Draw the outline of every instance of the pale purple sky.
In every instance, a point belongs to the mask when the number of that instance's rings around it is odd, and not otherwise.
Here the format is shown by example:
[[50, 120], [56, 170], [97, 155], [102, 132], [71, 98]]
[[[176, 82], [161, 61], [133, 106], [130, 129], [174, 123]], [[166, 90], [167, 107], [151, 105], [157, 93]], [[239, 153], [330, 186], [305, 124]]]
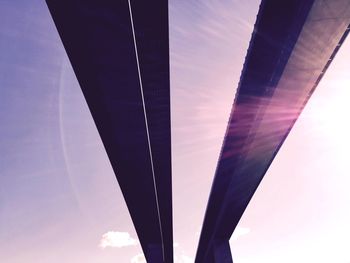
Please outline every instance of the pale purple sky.
[[[143, 262], [138, 256], [142, 251], [121, 193], [92, 119], [46, 6], [44, 0], [1, 0], [0, 5], [0, 249], [1, 262], [12, 263], [82, 262], [86, 263]], [[350, 125], [348, 121], [350, 90], [349, 58], [350, 41], [346, 41], [276, 158], [243, 217], [231, 242], [235, 263], [276, 262], [350, 262], [347, 246], [350, 241], [350, 196], [348, 192], [350, 181], [349, 173]], [[259, 4], [258, 0], [224, 1], [186, 1], [170, 0], [170, 35], [174, 217], [174, 237], [177, 262], [193, 262], [210, 187], [234, 96]]]

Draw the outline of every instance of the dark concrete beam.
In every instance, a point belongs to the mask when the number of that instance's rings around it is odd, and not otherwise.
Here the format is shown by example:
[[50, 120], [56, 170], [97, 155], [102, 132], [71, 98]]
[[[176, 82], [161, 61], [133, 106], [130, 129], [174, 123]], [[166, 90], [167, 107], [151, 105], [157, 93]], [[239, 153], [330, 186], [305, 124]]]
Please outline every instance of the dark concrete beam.
[[173, 262], [172, 209], [171, 164], [170, 113], [169, 52], [168, 15], [168, 2], [164, 0], [152, 0], [148, 1], [138, 0], [46, 0], [48, 6], [72, 65], [119, 183], [145, 255], [149, 262]]
[[321, 79], [349, 31], [350, 17], [350, 0], [333, 1], [323, 0], [263, 0], [260, 7], [242, 73], [238, 89], [225, 136], [215, 175], [207, 207], [196, 257], [196, 262], [205, 262], [211, 256], [216, 240], [229, 240], [254, 193], [270, 165], [308, 100]]

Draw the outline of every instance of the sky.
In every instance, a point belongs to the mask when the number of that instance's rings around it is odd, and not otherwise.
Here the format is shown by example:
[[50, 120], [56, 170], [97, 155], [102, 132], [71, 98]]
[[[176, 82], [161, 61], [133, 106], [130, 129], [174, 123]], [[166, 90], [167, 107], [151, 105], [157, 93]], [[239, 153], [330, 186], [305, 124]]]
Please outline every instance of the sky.
[[[142, 251], [120, 190], [83, 96], [47, 8], [43, 0], [0, 0], [0, 253], [2, 262], [11, 263], [102, 262], [143, 262]], [[348, 170], [350, 141], [348, 137], [350, 126], [348, 120], [350, 89], [349, 58], [350, 40], [346, 40], [267, 173], [241, 220], [230, 242], [235, 263], [276, 262], [350, 262], [346, 244], [350, 242], [350, 196], [347, 189], [350, 184], [350, 174]], [[225, 130], [259, 5], [259, 0], [187, 1], [169, 0], [170, 28], [170, 44], [174, 221], [174, 235], [176, 263], [193, 262], [210, 189]]]

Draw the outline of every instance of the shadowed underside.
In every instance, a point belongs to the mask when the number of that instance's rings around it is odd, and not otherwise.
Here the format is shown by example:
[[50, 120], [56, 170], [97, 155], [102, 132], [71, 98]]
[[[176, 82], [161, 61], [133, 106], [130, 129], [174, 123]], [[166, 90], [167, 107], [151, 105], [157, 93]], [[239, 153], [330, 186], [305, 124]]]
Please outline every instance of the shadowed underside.
[[50, 11], [75, 72], [124, 196], [146, 258], [148, 262], [173, 262], [172, 209], [171, 168], [170, 111], [168, 8], [168, 1], [156, 0], [147, 1], [137, 0], [130, 1], [126, 0], [121, 1], [103, 0], [99, 1], [87, 0], [46, 0]]
[[[46, 0], [81, 87], [124, 196], [145, 255], [148, 262], [173, 262], [170, 115], [168, 1], [156, 0], [147, 1], [79, 0]], [[321, 79], [349, 31], [350, 17], [350, 0], [262, 0], [224, 140], [208, 204], [195, 262], [232, 262], [229, 240], [243, 213], [267, 170], [312, 93]]]
[[267, 170], [308, 100], [330, 64], [349, 31], [350, 17], [350, 0], [332, 0], [262, 0], [243, 69], [238, 89], [225, 136], [215, 175], [207, 207], [195, 262], [232, 262], [229, 240], [243, 213]]

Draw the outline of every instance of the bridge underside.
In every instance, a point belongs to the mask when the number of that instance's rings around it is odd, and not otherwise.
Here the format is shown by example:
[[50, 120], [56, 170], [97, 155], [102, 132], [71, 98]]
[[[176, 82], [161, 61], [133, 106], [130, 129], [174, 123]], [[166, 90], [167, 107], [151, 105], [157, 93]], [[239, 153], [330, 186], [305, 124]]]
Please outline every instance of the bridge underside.
[[124, 196], [146, 258], [148, 262], [173, 262], [172, 211], [170, 119], [168, 5], [167, 1], [158, 0], [142, 1], [144, 0], [122, 1], [102, 0], [98, 1], [88, 0], [46, 0], [48, 6], [79, 82]]
[[[146, 258], [148, 262], [173, 262], [171, 163], [169, 59], [168, 2], [160, 0], [142, 0], [124, 1], [102, 0], [46, 0], [53, 18], [77, 77], [124, 196]], [[348, 33], [350, 21], [350, 0], [262, 0], [252, 36], [223, 144], [208, 204], [195, 262], [232, 262], [229, 240], [243, 213], [267, 170], [312, 93], [318, 84]]]
[[196, 257], [196, 262], [232, 262], [229, 240], [242, 215], [263, 177], [308, 100], [321, 79], [349, 31], [350, 17], [350, 0], [331, 1], [327, 0], [263, 0], [261, 4], [249, 47], [218, 163], [208, 203]]

